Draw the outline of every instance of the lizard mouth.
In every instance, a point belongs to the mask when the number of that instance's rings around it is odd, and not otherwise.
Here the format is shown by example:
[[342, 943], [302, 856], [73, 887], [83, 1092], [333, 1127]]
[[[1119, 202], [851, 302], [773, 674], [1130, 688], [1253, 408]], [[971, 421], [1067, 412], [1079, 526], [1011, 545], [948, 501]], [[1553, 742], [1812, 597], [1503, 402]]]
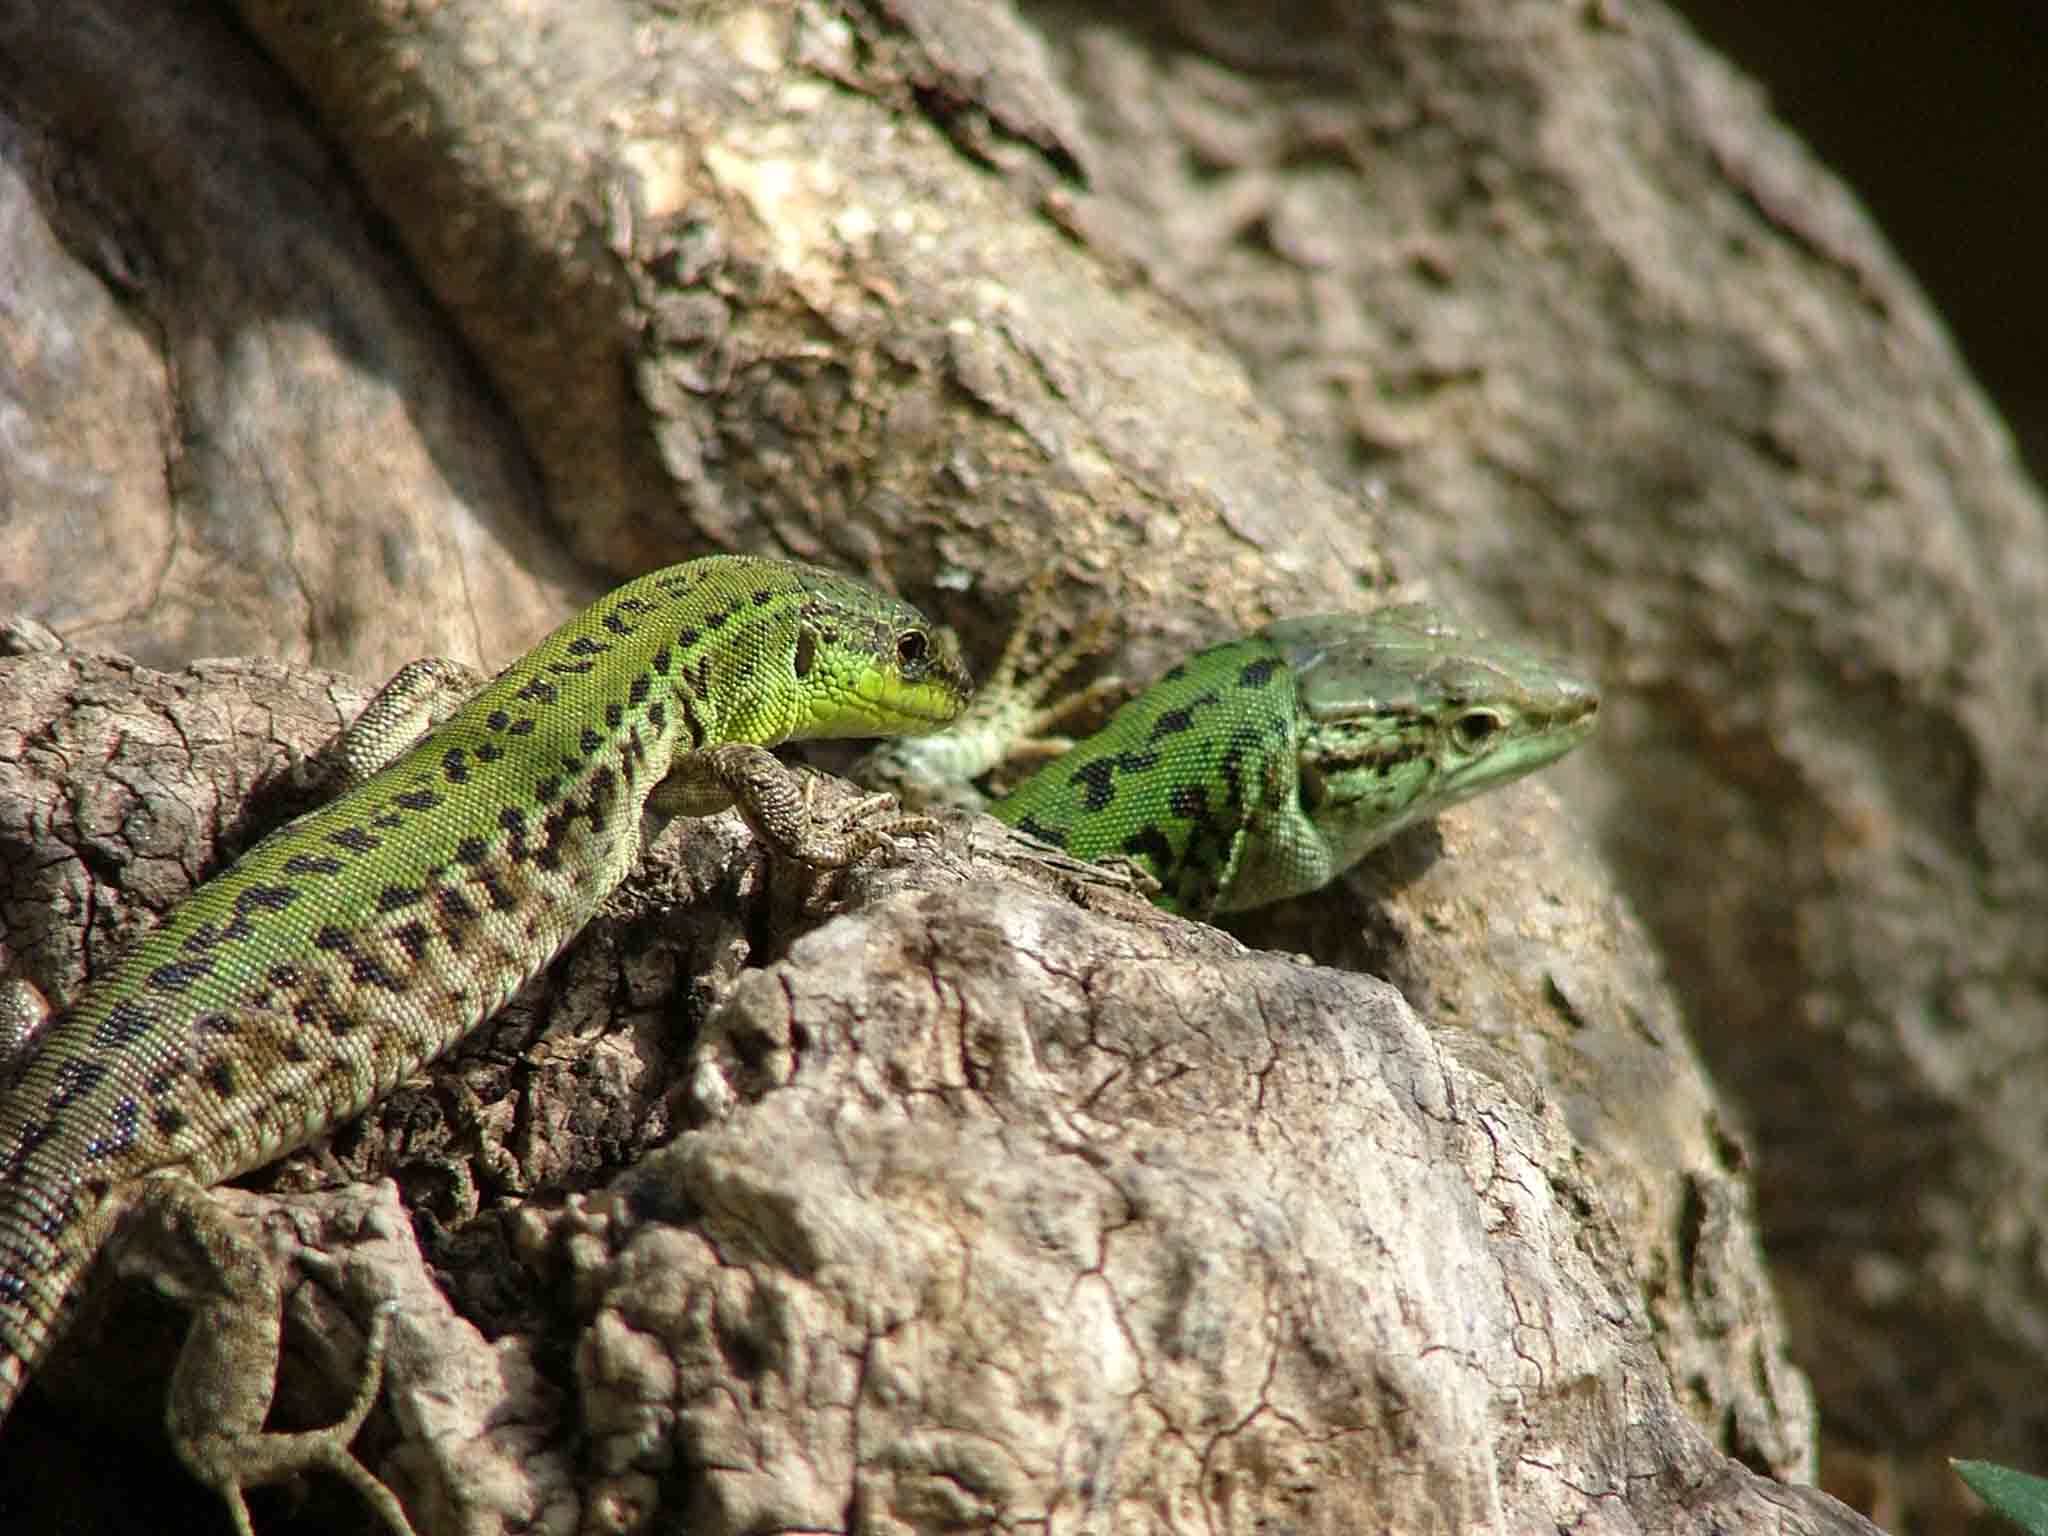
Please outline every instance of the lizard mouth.
[[898, 696], [883, 698], [884, 712], [913, 720], [935, 730], [950, 724], [959, 717], [965, 705], [939, 694], [936, 702], [927, 702], [926, 698]]

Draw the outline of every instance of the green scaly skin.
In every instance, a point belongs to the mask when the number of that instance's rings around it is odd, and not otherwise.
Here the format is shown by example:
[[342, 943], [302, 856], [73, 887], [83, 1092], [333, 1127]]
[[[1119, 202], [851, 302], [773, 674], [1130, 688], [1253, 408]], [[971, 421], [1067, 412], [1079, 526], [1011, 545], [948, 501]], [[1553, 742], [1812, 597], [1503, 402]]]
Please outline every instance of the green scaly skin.
[[182, 1235], [200, 1301], [240, 1288], [251, 1299], [198, 1311], [178, 1375], [207, 1378], [172, 1388], [171, 1439], [194, 1473], [220, 1490], [240, 1531], [250, 1530], [241, 1486], [318, 1464], [352, 1481], [395, 1530], [411, 1530], [395, 1499], [345, 1449], [377, 1389], [386, 1316], [376, 1318], [357, 1405], [340, 1425], [305, 1437], [262, 1433], [275, 1367], [276, 1300], [240, 1238], [200, 1188], [264, 1163], [361, 1111], [489, 1017], [583, 928], [640, 857], [644, 816], [703, 815], [737, 804], [757, 831], [791, 857], [833, 868], [930, 823], [870, 798], [830, 825], [813, 822], [804, 784], [764, 749], [785, 740], [930, 731], [958, 716], [971, 690], [954, 654], [917, 611], [831, 572], [770, 560], [719, 556], [660, 570], [611, 592], [449, 713], [449, 696], [480, 680], [451, 663], [415, 663], [393, 679], [342, 741], [354, 788], [277, 831], [191, 895], [48, 1028], [16, 1070], [0, 1108], [0, 1417], [68, 1318], [87, 1270], [111, 1234], [149, 1206]]
[[[1597, 689], [1564, 667], [1520, 648], [1466, 632], [1438, 610], [1417, 603], [1370, 612], [1287, 619], [1189, 657], [1118, 711], [1104, 727], [986, 808], [994, 817], [1083, 861], [1132, 864], [1157, 885], [1154, 904], [1195, 919], [1247, 909], [1321, 888], [1404, 827], [1550, 763], [1585, 739], [1597, 720]], [[879, 780], [909, 791], [907, 800], [960, 799], [956, 780], [1003, 760], [1007, 743], [1061, 708], [1032, 712], [1037, 688], [997, 685], [947, 734], [878, 750]]]

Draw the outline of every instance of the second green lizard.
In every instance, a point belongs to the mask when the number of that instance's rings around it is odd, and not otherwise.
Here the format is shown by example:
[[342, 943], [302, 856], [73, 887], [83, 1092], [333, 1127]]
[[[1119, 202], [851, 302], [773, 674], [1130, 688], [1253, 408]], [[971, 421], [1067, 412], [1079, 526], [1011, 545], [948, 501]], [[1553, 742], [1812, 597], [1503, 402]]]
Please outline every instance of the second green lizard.
[[[1571, 669], [1519, 647], [1473, 633], [1430, 605], [1410, 604], [1370, 612], [1284, 619], [1189, 657], [1118, 711], [1105, 726], [985, 808], [1002, 821], [1083, 861], [1129, 863], [1157, 884], [1156, 905], [1192, 918], [1239, 911], [1320, 888], [1404, 827], [1554, 761], [1588, 737], [1598, 716], [1598, 690]], [[857, 776], [916, 800], [962, 800], [959, 785], [1010, 755], [1067, 705], [1034, 708], [1047, 679], [1020, 687], [1010, 678], [1015, 648], [970, 711], [948, 734], [889, 744], [872, 755]]]

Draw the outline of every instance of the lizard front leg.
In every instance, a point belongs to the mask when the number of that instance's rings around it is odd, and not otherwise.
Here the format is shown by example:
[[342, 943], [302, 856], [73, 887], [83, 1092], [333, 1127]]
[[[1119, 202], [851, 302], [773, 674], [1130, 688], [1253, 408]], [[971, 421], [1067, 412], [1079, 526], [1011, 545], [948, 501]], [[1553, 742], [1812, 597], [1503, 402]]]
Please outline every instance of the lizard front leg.
[[929, 833], [937, 825], [931, 818], [901, 812], [893, 796], [883, 793], [867, 795], [844, 806], [827, 820], [812, 808], [816, 778], [799, 773], [760, 745], [729, 743], [678, 755], [665, 779], [647, 799], [647, 809], [663, 816], [703, 816], [731, 806], [737, 808], [757, 836], [784, 856], [815, 868], [845, 868], [897, 836]]

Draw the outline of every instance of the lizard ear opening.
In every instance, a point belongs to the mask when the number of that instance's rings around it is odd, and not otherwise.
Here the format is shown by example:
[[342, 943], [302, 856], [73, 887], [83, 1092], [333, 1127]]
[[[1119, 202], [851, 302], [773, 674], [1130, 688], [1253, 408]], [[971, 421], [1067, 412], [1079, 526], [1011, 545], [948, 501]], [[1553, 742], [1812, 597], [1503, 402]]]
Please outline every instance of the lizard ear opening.
[[817, 647], [817, 637], [815, 632], [808, 624], [799, 627], [792, 663], [794, 674], [799, 679], [807, 677], [812, 670], [815, 663]]

